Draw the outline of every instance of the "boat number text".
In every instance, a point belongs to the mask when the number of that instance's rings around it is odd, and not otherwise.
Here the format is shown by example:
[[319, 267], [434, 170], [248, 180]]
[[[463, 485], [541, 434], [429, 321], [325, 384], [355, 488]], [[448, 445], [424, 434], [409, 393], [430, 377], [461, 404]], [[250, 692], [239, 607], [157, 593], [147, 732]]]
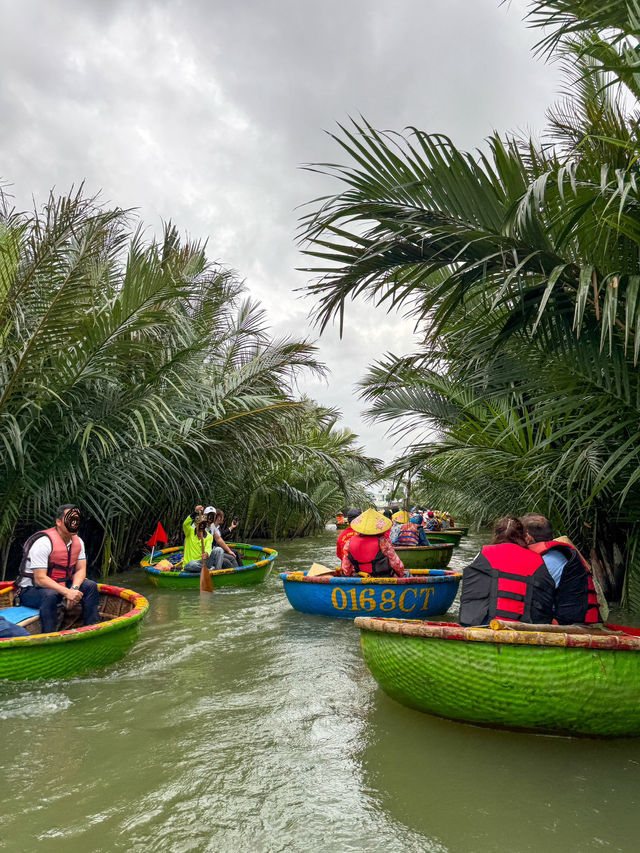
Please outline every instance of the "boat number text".
[[377, 601], [373, 587], [359, 590], [353, 589], [346, 591], [336, 586], [332, 591], [331, 598], [332, 605], [338, 610], [344, 610], [348, 607], [352, 610], [372, 611], [377, 608], [383, 611], [391, 611], [397, 608], [406, 613], [416, 610], [427, 610], [430, 597], [434, 592], [434, 587], [425, 587], [418, 589], [408, 588], [399, 593], [394, 589], [384, 589]]

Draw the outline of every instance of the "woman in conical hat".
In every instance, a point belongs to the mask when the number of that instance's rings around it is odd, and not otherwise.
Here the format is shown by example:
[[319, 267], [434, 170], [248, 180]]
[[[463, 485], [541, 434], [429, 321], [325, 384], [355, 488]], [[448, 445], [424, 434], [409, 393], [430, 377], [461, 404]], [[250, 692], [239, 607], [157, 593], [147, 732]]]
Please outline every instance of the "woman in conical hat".
[[392, 521], [371, 507], [350, 522], [355, 534], [345, 542], [341, 567], [343, 574], [348, 576], [358, 573], [378, 577], [405, 576], [405, 568], [385, 534], [391, 528]]

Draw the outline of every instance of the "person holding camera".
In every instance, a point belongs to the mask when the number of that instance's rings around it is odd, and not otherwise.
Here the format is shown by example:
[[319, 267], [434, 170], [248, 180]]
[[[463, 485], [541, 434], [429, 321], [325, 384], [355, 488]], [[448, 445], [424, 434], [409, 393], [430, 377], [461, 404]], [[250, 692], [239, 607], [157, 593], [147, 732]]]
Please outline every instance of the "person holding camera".
[[183, 524], [183, 529], [185, 536], [182, 572], [199, 573], [202, 567], [202, 555], [204, 547], [205, 563], [209, 569], [219, 570], [222, 566], [224, 551], [219, 544], [213, 545], [214, 535], [208, 530], [209, 518], [213, 521], [215, 510], [211, 507], [207, 507], [207, 512], [204, 511], [202, 505], [197, 505], [193, 514], [188, 515]]
[[84, 542], [78, 535], [81, 519], [80, 509], [73, 504], [63, 504], [56, 512], [55, 526], [38, 532], [29, 537], [23, 547], [23, 556], [15, 586], [21, 605], [39, 610], [42, 633], [56, 632], [58, 623], [58, 605], [65, 600], [71, 605], [80, 604], [82, 608], [84, 626], [99, 623], [99, 592], [96, 582], [86, 577], [86, 558]]

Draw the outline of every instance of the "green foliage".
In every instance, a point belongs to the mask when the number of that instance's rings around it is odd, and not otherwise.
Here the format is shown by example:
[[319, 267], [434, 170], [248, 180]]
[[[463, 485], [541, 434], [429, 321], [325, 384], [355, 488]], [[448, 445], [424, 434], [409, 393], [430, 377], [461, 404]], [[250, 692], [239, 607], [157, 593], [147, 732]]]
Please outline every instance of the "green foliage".
[[[5, 565], [11, 544], [38, 526], [51, 525], [57, 504], [77, 501], [89, 519], [90, 552], [101, 562], [102, 573], [126, 564], [161, 519], [174, 528], [195, 503], [212, 501], [243, 517], [263, 500], [279, 515], [296, 512], [309, 529], [324, 522], [326, 512], [342, 504], [357, 478], [371, 476], [372, 464], [355, 448], [354, 437], [334, 430], [335, 416], [292, 394], [299, 371], [323, 372], [313, 346], [305, 341], [270, 338], [262, 309], [248, 298], [234, 274], [207, 261], [203, 244], [181, 240], [174, 225], [167, 224], [160, 239], [146, 242], [128, 211], [105, 210], [79, 192], [64, 198], [51, 197], [42, 211], [27, 216], [10, 211], [4, 196], [0, 221], [0, 550]], [[304, 469], [303, 459], [313, 473], [287, 490], [279, 480], [279, 471]], [[267, 512], [259, 533], [278, 532]], [[334, 492], [313, 497], [322, 484], [331, 484]], [[345, 457], [354, 461], [350, 471], [341, 464]]]
[[380, 133], [365, 121], [353, 122], [334, 137], [349, 159], [347, 164], [316, 167], [341, 181], [342, 192], [316, 201], [301, 222], [313, 279], [308, 289], [318, 298], [317, 318], [322, 328], [336, 315], [344, 324], [345, 304], [360, 293], [380, 304], [399, 306], [414, 318], [425, 342], [420, 351], [408, 356], [387, 355], [361, 383], [372, 419], [385, 420], [412, 448], [383, 473], [397, 478], [407, 471], [420, 471], [419, 485], [431, 502], [485, 522], [507, 512], [541, 511], [590, 553], [596, 570], [611, 595], [621, 595], [640, 608], [640, 570], [635, 543], [640, 532], [640, 445], [637, 428], [640, 411], [640, 312], [638, 263], [640, 252], [638, 37], [640, 33], [640, 3], [544, 1], [531, 3], [530, 22], [548, 28], [540, 46], [565, 62], [567, 98], [550, 111], [548, 130], [542, 141], [494, 134], [483, 151], [461, 152], [448, 138], [412, 129], [404, 134]]

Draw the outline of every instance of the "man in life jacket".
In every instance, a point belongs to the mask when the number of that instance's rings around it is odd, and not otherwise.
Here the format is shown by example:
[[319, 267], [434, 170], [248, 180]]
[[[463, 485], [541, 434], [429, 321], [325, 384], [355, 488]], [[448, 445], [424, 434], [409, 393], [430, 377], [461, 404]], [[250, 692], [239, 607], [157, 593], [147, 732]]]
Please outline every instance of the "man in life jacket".
[[391, 541], [394, 546], [414, 547], [421, 546], [425, 546], [429, 544], [422, 522], [422, 517], [417, 513], [411, 516], [405, 511], [400, 511], [393, 516], [393, 520], [397, 523], [391, 531]]
[[345, 542], [353, 536], [355, 532], [351, 526], [351, 522], [361, 514], [361, 510], [353, 508], [348, 510], [346, 518], [348, 525], [338, 536], [336, 552], [338, 559], [342, 560]]
[[554, 609], [554, 615], [559, 624], [590, 623], [602, 622], [597, 595], [589, 567], [574, 546], [569, 542], [555, 540], [550, 522], [543, 516], [535, 514], [527, 514], [521, 518], [525, 531], [525, 535], [529, 550], [541, 556], [555, 584], [556, 589]]
[[99, 591], [96, 583], [86, 578], [86, 557], [84, 543], [77, 534], [80, 526], [80, 510], [74, 504], [67, 504], [58, 508], [54, 527], [36, 533], [29, 537], [23, 547], [23, 556], [15, 586], [21, 605], [39, 610], [42, 632], [49, 633], [57, 630], [57, 605], [65, 600], [72, 604], [81, 603], [84, 625], [94, 624], [99, 621]]
[[404, 576], [405, 572], [403, 563], [395, 552], [391, 543], [383, 534], [390, 529], [392, 521], [371, 507], [353, 520], [350, 525], [356, 533], [344, 543], [341, 567], [343, 575], [349, 576], [359, 573], [375, 577]]

